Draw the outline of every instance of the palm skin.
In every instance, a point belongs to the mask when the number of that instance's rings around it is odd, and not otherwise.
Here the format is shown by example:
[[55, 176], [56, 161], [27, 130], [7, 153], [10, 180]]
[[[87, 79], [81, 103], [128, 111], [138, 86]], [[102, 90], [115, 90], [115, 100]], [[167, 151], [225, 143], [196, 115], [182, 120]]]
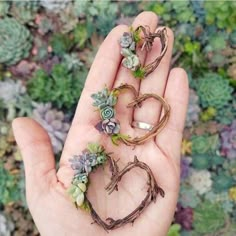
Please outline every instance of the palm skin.
[[[100, 48], [89, 74], [68, 135], [57, 172], [55, 168], [55, 162], [49, 137], [40, 125], [28, 118], [17, 118], [13, 123], [13, 128], [16, 140], [19, 146], [24, 160], [26, 176], [26, 191], [29, 208], [35, 222], [42, 236], [61, 235], [108, 235], [102, 228], [92, 222], [91, 215], [79, 209], [77, 210], [70, 200], [66, 192], [72, 178], [73, 172], [68, 161], [74, 154], [80, 154], [90, 142], [96, 142], [104, 146], [107, 152], [113, 152], [112, 157], [117, 160], [120, 169], [133, 159], [135, 155], [150, 166], [160, 187], [165, 191], [164, 199], [159, 195], [156, 203], [152, 203], [139, 218], [135, 221], [133, 225], [129, 224], [124, 227], [111, 231], [109, 235], [142, 235], [159, 236], [166, 235], [174, 213], [178, 196], [179, 182], [179, 165], [180, 147], [188, 97], [188, 86], [186, 73], [181, 69], [172, 69], [169, 74], [169, 69], [173, 40], [173, 34], [168, 29], [169, 41], [170, 45], [166, 54], [161, 63], [157, 72], [153, 72], [144, 82], [137, 81], [131, 76], [129, 71], [120, 66], [119, 45], [117, 41], [124, 31], [128, 30], [128, 26], [117, 26], [108, 36]], [[118, 86], [122, 83], [129, 83], [139, 89], [140, 93], [153, 92], [163, 95], [171, 106], [171, 115], [168, 124], [158, 137], [134, 148], [121, 144], [116, 147], [111, 142], [110, 137], [98, 133], [94, 126], [99, 120], [99, 115], [92, 106], [90, 95], [100, 90], [106, 85], [110, 88]], [[109, 182], [110, 174], [107, 166], [105, 168], [100, 168], [90, 175], [90, 181], [88, 197], [96, 210], [103, 219], [111, 216], [115, 219], [124, 217], [138, 206], [145, 196], [146, 182], [146, 176], [144, 172], [138, 169], [133, 170], [123, 177], [118, 190], [109, 195], [105, 192], [104, 187]], [[133, 137], [142, 135], [144, 131], [131, 128], [130, 124], [133, 119], [153, 123], [159, 121], [161, 108], [156, 101], [148, 101], [138, 110], [127, 109], [125, 105], [132, 99], [131, 94], [122, 94], [116, 107], [116, 116], [121, 123], [121, 133], [128, 134]], [[151, 29], [155, 30], [157, 23], [157, 18], [153, 13], [143, 12], [134, 19], [133, 26], [144, 25], [149, 25]], [[152, 60], [155, 55], [155, 50], [159, 50], [160, 46], [157, 41], [153, 47], [153, 52], [147, 57], [140, 52], [140, 57], [148, 61]]]

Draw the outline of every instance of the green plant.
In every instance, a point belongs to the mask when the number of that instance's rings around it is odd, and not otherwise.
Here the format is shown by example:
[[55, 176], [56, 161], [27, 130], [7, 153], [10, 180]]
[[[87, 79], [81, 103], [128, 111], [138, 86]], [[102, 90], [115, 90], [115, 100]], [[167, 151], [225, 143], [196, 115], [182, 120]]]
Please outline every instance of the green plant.
[[226, 173], [222, 172], [214, 176], [213, 177], [213, 189], [217, 192], [227, 191], [228, 189], [234, 185], [235, 181], [232, 176], [231, 176]]
[[49, 76], [43, 69], [37, 70], [34, 76], [29, 82], [27, 86], [29, 94], [35, 101], [46, 103], [47, 102], [52, 102], [56, 107], [70, 109], [75, 106], [79, 98], [80, 94], [82, 90], [86, 75], [86, 72], [83, 70], [73, 72], [68, 70], [68, 68], [63, 64], [56, 64], [53, 68], [51, 73]]
[[217, 111], [215, 118], [215, 120], [222, 124], [226, 125], [230, 125], [236, 117], [236, 102], [235, 100], [231, 103], [229, 103], [225, 106], [218, 110]]
[[178, 224], [172, 224], [170, 228], [169, 229], [167, 236], [180, 236], [180, 234], [181, 226]]
[[206, 23], [210, 25], [212, 25], [216, 24], [218, 28], [222, 29], [225, 28], [229, 31], [231, 31], [235, 28], [236, 20], [236, 14], [235, 10], [236, 6], [236, 2], [232, 1], [223, 0], [219, 1], [215, 1], [213, 5], [211, 1], [205, 1], [204, 4], [205, 9], [206, 13]]
[[0, 161], [0, 203], [4, 204], [8, 204], [12, 202], [20, 200], [20, 193], [18, 184], [18, 180], [16, 175], [11, 175], [8, 171], [4, 169], [3, 165]]
[[164, 5], [162, 1], [155, 2], [157, 1], [151, 3], [146, 5], [144, 9], [155, 12], [158, 15], [163, 19], [165, 23], [171, 26], [175, 26], [179, 23], [191, 23], [195, 22], [195, 16], [193, 12], [193, 9], [190, 2], [191, 1], [185, 0], [181, 1], [166, 1], [165, 0]]
[[207, 155], [194, 155], [192, 159], [192, 166], [197, 169], [208, 169], [211, 165], [211, 157]]
[[211, 153], [213, 154], [218, 150], [219, 146], [219, 138], [218, 134], [214, 135], [207, 135], [197, 136], [193, 136], [191, 140], [192, 142], [192, 153], [195, 154], [200, 154]]
[[13, 1], [11, 6], [11, 10], [10, 13], [20, 22], [24, 24], [25, 23], [31, 22], [34, 18], [39, 8], [39, 0], [35, 0], [33, 1], [29, 0], [25, 0], [23, 1]]
[[201, 200], [198, 195], [196, 190], [188, 185], [184, 184], [183, 183], [180, 187], [179, 202], [182, 206], [186, 208], [187, 207], [195, 208], [200, 202]]
[[86, 24], [78, 24], [73, 31], [74, 41], [77, 47], [81, 49], [82, 48], [84, 48], [85, 44], [88, 39], [88, 33]]
[[29, 56], [29, 52], [31, 48], [32, 44], [32, 38], [29, 30], [22, 25], [16, 20], [13, 18], [7, 17], [0, 20], [0, 63], [4, 63], [8, 65], [16, 64], [20, 60]]
[[206, 122], [213, 119], [216, 115], [217, 112], [215, 108], [211, 107], [208, 107], [206, 110], [202, 111], [202, 113], [200, 115], [201, 120], [205, 122]]
[[52, 47], [54, 53], [60, 56], [63, 56], [63, 54], [68, 53], [70, 50], [74, 45], [74, 43], [73, 36], [69, 34], [55, 33], [50, 40], [50, 43]]
[[87, 26], [89, 34], [90, 34], [96, 30], [98, 33], [105, 36], [115, 25], [115, 21], [118, 8], [117, 4], [110, 1], [111, 0], [97, 1], [83, 1], [83, 3], [82, 4], [80, 0], [75, 0], [74, 5], [74, 14], [80, 17], [82, 16], [86, 18]]
[[208, 233], [213, 233], [220, 229], [224, 224], [225, 222], [225, 214], [223, 210], [219, 204], [214, 204], [208, 201], [205, 201], [201, 203], [195, 209], [194, 214], [194, 218], [193, 225], [196, 232], [202, 235]]
[[216, 109], [220, 109], [226, 105], [231, 99], [232, 101], [232, 96], [233, 88], [229, 85], [229, 81], [225, 79], [219, 75], [214, 73], [208, 73], [203, 76], [203, 77], [198, 79], [195, 86], [199, 97], [200, 97], [200, 101], [203, 108], [212, 107]]

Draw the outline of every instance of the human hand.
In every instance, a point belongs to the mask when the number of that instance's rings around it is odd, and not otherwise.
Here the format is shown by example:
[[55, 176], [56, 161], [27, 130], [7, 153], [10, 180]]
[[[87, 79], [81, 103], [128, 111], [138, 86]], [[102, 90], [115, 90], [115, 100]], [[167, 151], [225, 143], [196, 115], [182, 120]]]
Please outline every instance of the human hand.
[[[172, 220], [178, 196], [180, 168], [180, 148], [188, 98], [188, 85], [187, 76], [184, 70], [179, 68], [169, 70], [173, 44], [173, 33], [168, 28], [167, 32], [169, 41], [167, 51], [158, 68], [144, 80], [140, 81], [134, 78], [128, 70], [120, 65], [121, 60], [120, 49], [118, 42], [123, 33], [128, 30], [128, 26], [122, 26], [115, 27], [104, 41], [99, 50], [90, 71], [83, 91], [69, 132], [60, 161], [58, 172], [55, 167], [55, 161], [50, 140], [45, 130], [34, 121], [28, 118], [18, 118], [14, 120], [13, 125], [14, 134], [22, 154], [25, 167], [26, 179], [26, 192], [28, 205], [36, 225], [42, 236], [63, 235], [88, 235], [108, 235], [102, 228], [92, 222], [90, 214], [79, 209], [77, 210], [70, 200], [66, 192], [73, 176], [73, 172], [68, 161], [73, 155], [81, 153], [90, 142], [96, 142], [104, 146], [107, 152], [113, 152], [112, 157], [120, 159], [118, 163], [119, 167], [125, 166], [129, 161], [133, 161], [135, 155], [150, 166], [159, 186], [165, 191], [165, 197], [158, 196], [157, 202], [151, 204], [134, 223], [134, 225], [128, 224], [122, 228], [111, 231], [109, 235], [137, 235], [159, 236], [166, 235]], [[112, 144], [109, 137], [99, 133], [93, 126], [99, 121], [99, 115], [92, 106], [91, 94], [100, 91], [106, 85], [109, 89], [116, 87], [123, 83], [132, 84], [141, 94], [148, 93], [155, 93], [164, 97], [171, 106], [170, 119], [166, 126], [156, 138], [134, 148], [121, 144], [117, 147]], [[88, 197], [96, 210], [103, 219], [109, 217], [122, 218], [138, 206], [145, 194], [146, 179], [143, 172], [134, 170], [122, 178], [118, 190], [109, 195], [105, 192], [104, 187], [110, 180], [109, 170], [101, 168], [91, 175], [91, 182], [88, 193]], [[130, 93], [121, 95], [116, 106], [116, 117], [121, 123], [121, 133], [129, 134], [134, 137], [143, 133], [143, 131], [131, 128], [130, 124], [132, 120], [143, 121], [150, 124], [158, 122], [160, 117], [161, 107], [156, 101], [146, 101], [141, 108], [134, 110], [125, 107], [132, 98]], [[156, 29], [157, 21], [156, 15], [150, 12], [143, 12], [134, 19], [133, 26], [135, 28], [140, 25], [149, 25], [152, 32]], [[146, 57], [144, 52], [138, 52], [141, 58], [148, 63], [154, 59], [160, 50], [160, 43], [155, 41], [151, 52]]]

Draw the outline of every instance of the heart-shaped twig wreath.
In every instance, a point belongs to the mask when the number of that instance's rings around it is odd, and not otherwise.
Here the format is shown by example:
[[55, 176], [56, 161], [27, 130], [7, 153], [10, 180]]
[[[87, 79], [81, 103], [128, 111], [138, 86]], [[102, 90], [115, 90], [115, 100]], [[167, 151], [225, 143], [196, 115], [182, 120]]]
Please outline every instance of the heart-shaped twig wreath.
[[[99, 131], [111, 136], [112, 142], [117, 145], [118, 145], [119, 140], [127, 145], [132, 146], [140, 145], [152, 138], [156, 136], [165, 126], [169, 119], [170, 113], [170, 107], [166, 101], [160, 96], [156, 94], [148, 93], [150, 94], [144, 94], [139, 96], [137, 91], [132, 85], [124, 84], [110, 91], [106, 88], [91, 96], [94, 100], [93, 105], [98, 108], [102, 120], [95, 126]], [[118, 100], [119, 95], [123, 90], [128, 90], [132, 92], [134, 96], [134, 100], [127, 105], [127, 108], [135, 107], [140, 107], [142, 103], [148, 99], [152, 98], [160, 102], [164, 110], [164, 114], [159, 122], [149, 131], [141, 137], [132, 138], [128, 135], [120, 133], [120, 123], [115, 117], [115, 106]]]
[[[75, 173], [71, 185], [68, 189], [68, 192], [72, 200], [75, 204], [77, 208], [80, 208], [89, 211], [94, 221], [95, 222], [106, 230], [106, 231], [115, 229], [123, 226], [129, 223], [133, 223], [150, 204], [151, 202], [155, 202], [159, 193], [163, 198], [165, 194], [162, 188], [159, 187], [149, 166], [143, 162], [139, 161], [135, 155], [134, 162], [129, 162], [120, 172], [117, 163], [110, 155], [111, 154], [105, 152], [105, 149], [101, 146], [97, 144], [93, 143], [88, 145], [87, 149], [83, 151], [82, 155], [75, 156], [70, 160], [72, 169], [74, 169]], [[145, 197], [138, 207], [122, 219], [116, 219], [118, 220], [108, 217], [104, 222], [94, 209], [91, 203], [88, 199], [86, 195], [87, 191], [88, 181], [89, 174], [99, 166], [107, 164], [105, 163], [109, 162], [110, 166], [110, 170], [112, 174], [110, 183], [105, 188], [110, 195], [114, 190], [118, 190], [118, 184], [121, 180], [124, 175], [134, 168], [140, 168], [146, 172], [148, 177], [147, 185], [148, 187], [147, 193]]]
[[[127, 68], [131, 70], [135, 78], [139, 78], [141, 79], [145, 78], [156, 69], [164, 56], [167, 50], [168, 42], [167, 32], [166, 28], [161, 29], [156, 32], [152, 33], [148, 26], [140, 26], [135, 29], [131, 28], [130, 32], [125, 32], [120, 39], [121, 53], [124, 57], [122, 61], [122, 65]], [[144, 48], [147, 52], [151, 51], [153, 44], [155, 38], [160, 38], [161, 46], [161, 53], [157, 56], [155, 60], [149, 64], [145, 65], [142, 65], [138, 56], [136, 52], [137, 47], [140, 46], [142, 51]]]

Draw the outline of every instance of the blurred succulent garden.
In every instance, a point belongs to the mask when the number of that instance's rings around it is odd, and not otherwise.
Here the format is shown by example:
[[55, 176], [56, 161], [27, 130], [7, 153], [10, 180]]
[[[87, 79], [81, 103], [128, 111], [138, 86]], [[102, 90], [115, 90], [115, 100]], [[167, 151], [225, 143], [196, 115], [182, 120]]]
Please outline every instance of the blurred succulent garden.
[[[151, 10], [160, 16], [159, 22], [172, 28], [175, 35], [174, 48], [171, 67], [184, 67], [189, 75], [190, 93], [188, 110], [182, 145], [181, 180], [179, 199], [172, 225], [169, 231], [168, 236], [206, 236], [215, 235], [232, 236], [236, 235], [236, 93], [236, 2], [223, 0], [215, 1], [202, 0], [198, 1], [190, 0], [173, 1], [163, 0], [154, 1], [64, 0], [57, 1], [51, 0], [6, 1], [0, 1], [0, 236], [39, 235], [28, 211], [24, 193], [24, 167], [11, 130], [11, 122], [15, 117], [30, 116], [39, 122], [49, 134], [56, 156], [59, 157], [79, 98], [90, 66], [101, 43], [109, 31], [119, 23], [131, 23], [135, 15], [144, 10]], [[74, 157], [71, 162], [78, 174], [74, 185], [76, 189], [71, 189], [72, 194], [76, 191], [74, 198], [78, 204], [82, 203], [84, 188], [88, 181], [87, 174], [93, 167], [94, 156], [84, 154], [80, 157]], [[105, 90], [94, 97], [94, 105], [102, 109], [115, 104], [116, 100]], [[132, 55], [132, 43], [128, 35], [124, 35], [121, 43], [123, 48], [130, 50], [124, 62], [131, 69], [139, 63]], [[112, 118], [102, 124], [108, 133], [114, 132], [120, 125]], [[95, 163], [106, 161], [100, 156]], [[104, 110], [103, 115], [112, 113]]]

